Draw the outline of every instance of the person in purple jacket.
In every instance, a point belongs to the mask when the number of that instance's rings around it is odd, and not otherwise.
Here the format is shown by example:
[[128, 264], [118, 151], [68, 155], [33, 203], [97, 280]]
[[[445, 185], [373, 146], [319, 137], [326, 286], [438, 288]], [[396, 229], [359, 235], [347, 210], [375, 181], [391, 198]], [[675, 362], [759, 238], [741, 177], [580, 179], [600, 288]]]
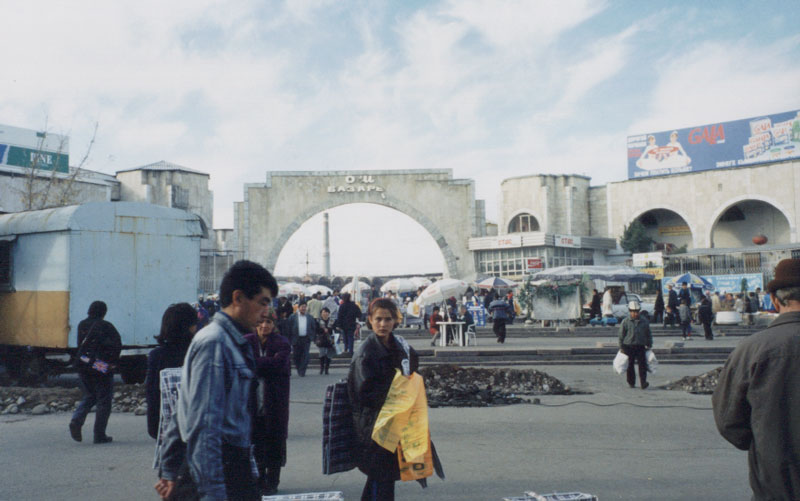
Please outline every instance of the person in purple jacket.
[[259, 473], [259, 486], [263, 495], [275, 495], [280, 479], [280, 468], [286, 464], [286, 442], [288, 434], [289, 401], [291, 368], [290, 363], [291, 346], [288, 340], [276, 330], [277, 315], [271, 307], [266, 318], [256, 326], [257, 334], [249, 334], [244, 337], [251, 343], [256, 361], [256, 371], [257, 383], [254, 387], [256, 407], [253, 420], [252, 437], [255, 458]]

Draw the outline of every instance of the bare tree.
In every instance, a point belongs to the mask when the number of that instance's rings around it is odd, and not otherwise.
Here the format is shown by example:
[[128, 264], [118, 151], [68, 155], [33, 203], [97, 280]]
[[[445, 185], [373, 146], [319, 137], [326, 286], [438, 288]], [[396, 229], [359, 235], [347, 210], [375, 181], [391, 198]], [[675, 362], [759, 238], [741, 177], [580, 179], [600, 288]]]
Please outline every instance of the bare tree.
[[[46, 119], [44, 132], [40, 133], [37, 148], [31, 155], [21, 195], [22, 203], [25, 210], [37, 210], [68, 205], [77, 202], [75, 187], [75, 182], [81, 172], [88, 161], [95, 141], [99, 123], [95, 123], [92, 136], [80, 161], [76, 166], [72, 167], [68, 165], [66, 175], [60, 175], [59, 171], [61, 159], [69, 157], [65, 154], [67, 137], [63, 135], [55, 152], [44, 151], [48, 134]], [[53, 162], [46, 161], [51, 158], [55, 158]]]

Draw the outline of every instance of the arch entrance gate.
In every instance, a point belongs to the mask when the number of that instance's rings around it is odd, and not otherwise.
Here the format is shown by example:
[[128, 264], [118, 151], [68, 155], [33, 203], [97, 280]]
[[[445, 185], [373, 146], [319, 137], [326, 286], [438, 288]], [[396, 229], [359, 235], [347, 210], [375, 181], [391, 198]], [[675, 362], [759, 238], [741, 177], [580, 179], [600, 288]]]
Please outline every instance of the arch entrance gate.
[[[451, 169], [435, 170], [415, 170], [331, 171], [324, 172], [302, 171], [267, 171], [265, 184], [245, 184], [243, 201], [234, 205], [235, 237], [248, 259], [260, 262], [273, 271], [281, 251], [291, 236], [303, 223], [316, 214], [338, 206], [355, 203], [371, 203], [393, 208], [407, 215], [424, 227], [432, 237], [442, 253], [445, 264], [445, 274], [451, 277], [466, 278], [475, 275], [474, 261], [468, 246], [468, 238], [485, 235], [485, 212], [484, 201], [475, 199], [474, 181], [469, 179], [453, 179]], [[359, 228], [358, 221], [354, 221], [353, 228]]]

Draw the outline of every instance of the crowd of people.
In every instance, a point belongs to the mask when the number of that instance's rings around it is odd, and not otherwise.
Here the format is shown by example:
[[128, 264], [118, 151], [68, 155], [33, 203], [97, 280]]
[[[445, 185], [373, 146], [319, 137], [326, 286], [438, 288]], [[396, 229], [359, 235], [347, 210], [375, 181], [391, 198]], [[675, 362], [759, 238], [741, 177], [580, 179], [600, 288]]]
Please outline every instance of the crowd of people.
[[[361, 500], [393, 500], [395, 484], [400, 478], [397, 454], [378, 446], [372, 438], [373, 428], [397, 371], [408, 377], [418, 370], [418, 355], [394, 329], [403, 322], [402, 303], [391, 295], [372, 300], [365, 314], [367, 332], [357, 347], [352, 343], [363, 311], [347, 294], [298, 298], [295, 304], [278, 296], [278, 284], [269, 272], [257, 263], [240, 260], [229, 269], [222, 280], [219, 296], [193, 306], [186, 303], [171, 304], [163, 314], [156, 347], [149, 353], [146, 385], [148, 434], [159, 438], [162, 405], [158, 374], [164, 369], [181, 367], [180, 389], [174, 411], [165, 428], [155, 489], [163, 499], [209, 499], [254, 500], [277, 492], [282, 467], [286, 466], [291, 365], [302, 378], [306, 372], [312, 341], [320, 348], [320, 374], [326, 373], [335, 350], [335, 335], [341, 333], [345, 350], [352, 354], [346, 383], [357, 437], [352, 454], [366, 478]], [[797, 499], [800, 476], [797, 459], [800, 449], [800, 401], [793, 394], [800, 378], [800, 259], [782, 260], [766, 290], [779, 315], [769, 328], [742, 341], [727, 360], [713, 397], [714, 417], [721, 435], [738, 448], [750, 451], [750, 482], [756, 499]], [[121, 351], [120, 334], [106, 319], [107, 304], [95, 300], [78, 328], [78, 360], [80, 381], [84, 396], [69, 422], [69, 433], [75, 441], [82, 441], [82, 427], [91, 408], [95, 405], [94, 443], [101, 444], [113, 441], [105, 432], [111, 409], [114, 368]], [[619, 327], [619, 349], [628, 356], [627, 381], [633, 389], [638, 371], [641, 389], [648, 388], [646, 351], [654, 345], [648, 319], [641, 314], [641, 304], [631, 300], [628, 314]], [[514, 318], [513, 296], [483, 293], [483, 304], [491, 313], [498, 342], [504, 342], [506, 321]], [[471, 318], [468, 307], [481, 305], [475, 294], [468, 294], [459, 303], [454, 297], [444, 303], [445, 314], [464, 319]], [[681, 292], [669, 290], [666, 308], [675, 306], [682, 325], [692, 300]], [[712, 297], [702, 297], [699, 314], [702, 324], [714, 310]], [[442, 318], [442, 307], [433, 306], [429, 320], [433, 329]]]

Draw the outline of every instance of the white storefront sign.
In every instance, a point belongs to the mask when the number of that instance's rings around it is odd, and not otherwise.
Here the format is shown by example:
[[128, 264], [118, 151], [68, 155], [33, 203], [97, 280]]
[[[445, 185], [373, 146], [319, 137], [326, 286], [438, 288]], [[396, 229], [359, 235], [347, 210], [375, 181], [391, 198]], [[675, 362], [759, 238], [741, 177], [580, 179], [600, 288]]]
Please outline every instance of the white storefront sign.
[[581, 237], [565, 235], [554, 235], [554, 245], [558, 247], [581, 248]]
[[522, 244], [522, 235], [504, 235], [498, 237], [492, 241], [490, 248], [501, 248], [520, 247]]
[[634, 253], [632, 256], [633, 266], [638, 268], [655, 267], [663, 267], [663, 256], [661, 252], [650, 252], [648, 253]]

